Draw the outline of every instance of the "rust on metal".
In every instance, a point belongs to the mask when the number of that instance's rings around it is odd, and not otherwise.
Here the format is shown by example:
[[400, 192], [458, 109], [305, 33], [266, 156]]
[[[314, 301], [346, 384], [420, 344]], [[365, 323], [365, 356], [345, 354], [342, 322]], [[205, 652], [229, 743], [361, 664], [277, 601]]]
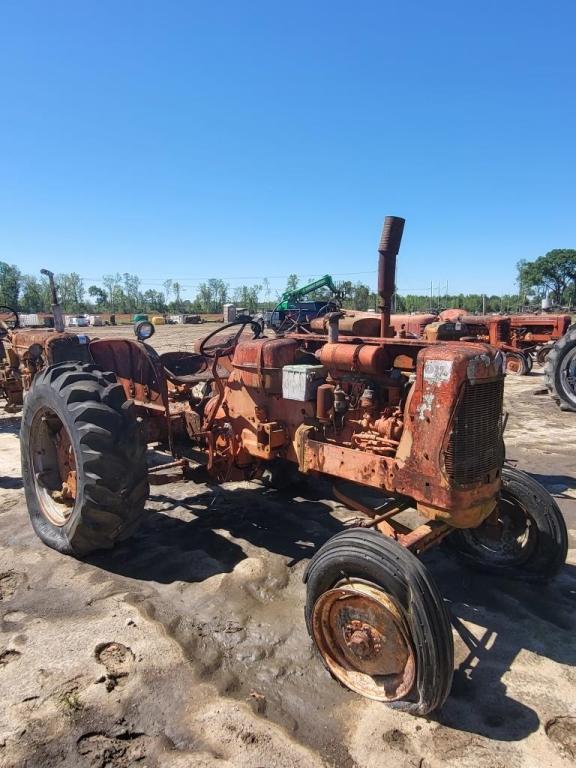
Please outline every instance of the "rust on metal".
[[378, 273], [378, 292], [381, 302], [380, 306], [381, 316], [380, 335], [383, 339], [389, 336], [391, 307], [391, 302], [395, 289], [396, 257], [399, 252], [405, 221], [402, 217], [386, 216], [378, 249], [379, 254]]
[[416, 669], [414, 653], [409, 638], [409, 634], [400, 609], [391, 596], [377, 586], [351, 580], [347, 580], [321, 595], [314, 606], [312, 618], [312, 631], [317, 646], [326, 664], [334, 676], [351, 689], [369, 698], [381, 701], [394, 701], [406, 697], [414, 686]]

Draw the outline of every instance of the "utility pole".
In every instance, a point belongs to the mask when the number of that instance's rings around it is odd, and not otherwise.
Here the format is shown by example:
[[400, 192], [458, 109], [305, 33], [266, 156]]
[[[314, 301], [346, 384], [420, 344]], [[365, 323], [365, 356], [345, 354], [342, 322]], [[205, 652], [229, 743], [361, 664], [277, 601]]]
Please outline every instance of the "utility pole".
[[482, 314], [485, 315], [485, 294], [483, 294], [482, 297]]

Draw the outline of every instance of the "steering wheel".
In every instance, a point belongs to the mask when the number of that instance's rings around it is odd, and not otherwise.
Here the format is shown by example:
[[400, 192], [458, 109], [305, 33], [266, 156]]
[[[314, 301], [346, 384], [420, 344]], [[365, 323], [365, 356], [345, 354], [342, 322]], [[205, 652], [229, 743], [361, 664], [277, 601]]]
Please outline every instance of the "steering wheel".
[[[199, 347], [199, 354], [212, 359], [217, 356], [221, 357], [231, 355], [238, 343], [243, 332], [248, 325], [253, 333], [252, 339], [256, 339], [260, 337], [262, 333], [262, 328], [261, 324], [246, 316], [241, 316], [237, 320], [216, 329], [203, 339]], [[224, 335], [218, 338], [223, 332], [232, 328], [238, 328], [234, 332]]]
[[0, 338], [4, 338], [9, 333], [13, 330], [19, 328], [19, 316], [16, 310], [8, 306], [0, 305]]

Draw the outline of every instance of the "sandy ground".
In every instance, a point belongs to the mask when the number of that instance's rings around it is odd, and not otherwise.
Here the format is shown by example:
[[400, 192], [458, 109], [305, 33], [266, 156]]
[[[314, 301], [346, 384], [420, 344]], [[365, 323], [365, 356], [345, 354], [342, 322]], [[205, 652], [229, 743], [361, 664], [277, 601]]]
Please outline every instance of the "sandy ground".
[[[538, 369], [529, 377], [507, 379], [507, 455], [549, 487], [563, 509], [571, 531], [570, 563], [551, 585], [537, 588], [468, 572], [441, 548], [424, 556], [451, 610], [456, 648], [456, 671], [452, 693], [442, 711], [427, 719], [401, 714], [342, 689], [324, 670], [313, 650], [304, 625], [302, 573], [310, 556], [351, 514], [331, 500], [324, 484], [281, 494], [251, 482], [214, 487], [190, 483], [153, 487], [142, 529], [127, 543], [83, 563], [60, 555], [40, 544], [28, 522], [19, 471], [18, 416], [0, 418], [0, 766], [148, 767], [165, 766], [171, 768], [244, 766], [248, 768], [334, 766], [346, 768], [468, 766], [476, 768], [568, 766], [576, 759], [576, 556], [574, 532], [576, 525], [576, 414], [561, 413], [547, 396], [534, 394], [543, 384]], [[153, 340], [159, 349], [180, 348], [211, 326], [160, 329]], [[99, 335], [125, 333], [126, 329], [98, 329]]]

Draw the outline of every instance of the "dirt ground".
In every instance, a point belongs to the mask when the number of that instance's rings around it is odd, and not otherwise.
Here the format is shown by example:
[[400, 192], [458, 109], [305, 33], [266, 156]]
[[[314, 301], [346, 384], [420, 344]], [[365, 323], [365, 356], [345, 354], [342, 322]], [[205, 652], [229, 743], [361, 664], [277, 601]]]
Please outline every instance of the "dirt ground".
[[[403, 714], [344, 690], [327, 674], [315, 654], [305, 628], [303, 570], [314, 551], [352, 514], [330, 498], [330, 486], [320, 483], [282, 493], [265, 490], [259, 483], [229, 483], [219, 488], [191, 483], [152, 487], [143, 527], [130, 541], [81, 563], [42, 546], [29, 525], [19, 471], [19, 417], [0, 418], [0, 717], [0, 768], [64, 766], [94, 768], [139, 766], [177, 768], [273, 767], [426, 768], [457, 765], [463, 768], [537, 768], [573, 765], [576, 758], [576, 414], [562, 413], [547, 395], [534, 394], [542, 388], [542, 373], [536, 366], [532, 375], [506, 380], [507, 456], [542, 482], [559, 501], [571, 530], [570, 563], [550, 586], [538, 587], [482, 576], [463, 568], [442, 547], [424, 556], [445, 597], [452, 618], [457, 667], [452, 692], [442, 711], [425, 719]], [[160, 328], [152, 340], [159, 350], [184, 348], [213, 326]], [[99, 336], [131, 333], [131, 329], [94, 329]]]

